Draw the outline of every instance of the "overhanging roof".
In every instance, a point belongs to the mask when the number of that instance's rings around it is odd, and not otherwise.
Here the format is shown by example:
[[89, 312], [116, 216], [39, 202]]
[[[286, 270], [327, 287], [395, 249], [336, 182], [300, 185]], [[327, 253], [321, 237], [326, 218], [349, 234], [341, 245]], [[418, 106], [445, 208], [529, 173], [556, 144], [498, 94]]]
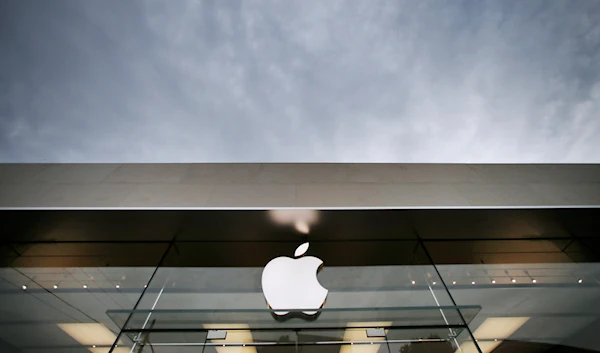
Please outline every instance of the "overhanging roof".
[[0, 164], [0, 208], [9, 209], [27, 208], [189, 208], [210, 209], [329, 208], [441, 208], [566, 207], [596, 207], [600, 205], [600, 164], [527, 164], [340, 164], [268, 164], [264, 163], [244, 164], [227, 163], [217, 164], [201, 164]]

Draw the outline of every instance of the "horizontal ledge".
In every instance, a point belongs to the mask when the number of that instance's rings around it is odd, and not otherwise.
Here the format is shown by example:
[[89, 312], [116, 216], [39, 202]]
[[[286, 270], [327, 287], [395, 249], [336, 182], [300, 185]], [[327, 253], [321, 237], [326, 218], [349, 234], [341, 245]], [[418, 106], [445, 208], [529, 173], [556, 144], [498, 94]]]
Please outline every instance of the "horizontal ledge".
[[144, 210], [159, 210], [163, 211], [174, 210], [221, 210], [225, 211], [238, 210], [260, 210], [264, 211], [271, 210], [482, 210], [497, 209], [499, 210], [506, 209], [593, 209], [600, 208], [600, 205], [591, 204], [589, 205], [526, 205], [512, 206], [508, 205], [504, 206], [500, 205], [480, 206], [377, 206], [339, 207], [335, 206], [321, 207], [317, 206], [311, 207], [270, 207], [266, 206], [256, 207], [204, 207], [200, 206], [190, 207], [176, 207], [172, 206], [164, 207], [159, 206], [145, 207], [121, 207], [117, 206], [105, 207], [5, 207], [0, 207], [0, 211], [25, 211], [29, 210], [44, 211], [48, 211], [57, 210], [61, 211], [78, 210]]

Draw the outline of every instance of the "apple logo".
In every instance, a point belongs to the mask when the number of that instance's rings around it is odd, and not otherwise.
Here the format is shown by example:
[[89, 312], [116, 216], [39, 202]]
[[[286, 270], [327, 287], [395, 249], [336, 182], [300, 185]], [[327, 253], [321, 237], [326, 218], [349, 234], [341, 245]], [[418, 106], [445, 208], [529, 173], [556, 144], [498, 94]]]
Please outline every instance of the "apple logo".
[[280, 316], [286, 315], [291, 311], [300, 311], [306, 315], [315, 315], [323, 305], [329, 291], [320, 285], [317, 278], [317, 273], [323, 263], [321, 259], [311, 256], [303, 256], [309, 248], [308, 242], [299, 246], [295, 252], [295, 259], [288, 257], [278, 257], [271, 260], [265, 267], [262, 274], [262, 290], [269, 307], [274, 310], [274, 314]]

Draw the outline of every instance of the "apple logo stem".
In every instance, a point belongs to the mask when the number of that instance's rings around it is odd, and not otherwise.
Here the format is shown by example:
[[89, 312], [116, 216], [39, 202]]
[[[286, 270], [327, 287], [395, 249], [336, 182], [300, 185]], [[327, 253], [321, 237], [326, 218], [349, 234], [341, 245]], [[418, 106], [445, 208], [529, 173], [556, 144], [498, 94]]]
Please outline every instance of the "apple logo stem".
[[272, 259], [265, 267], [262, 274], [262, 290], [269, 307], [274, 310], [274, 314], [280, 316], [286, 315], [292, 311], [299, 311], [306, 315], [315, 315], [323, 305], [328, 295], [328, 290], [321, 286], [317, 278], [317, 273], [323, 263], [321, 259], [311, 256], [304, 256], [309, 247], [309, 242], [299, 245], [294, 254], [295, 258], [285, 257], [283, 256]]

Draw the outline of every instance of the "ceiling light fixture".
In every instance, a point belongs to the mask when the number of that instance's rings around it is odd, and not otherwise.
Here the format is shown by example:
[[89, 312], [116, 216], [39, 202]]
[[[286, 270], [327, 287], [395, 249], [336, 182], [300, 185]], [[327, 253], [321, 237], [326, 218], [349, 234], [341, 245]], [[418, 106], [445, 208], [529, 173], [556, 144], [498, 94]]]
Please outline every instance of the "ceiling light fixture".
[[536, 279], [532, 279], [532, 283], [537, 283], [537, 280]]
[[54, 284], [56, 285], [53, 285], [53, 288], [56, 289], [58, 288], [58, 285]]
[[27, 289], [27, 286], [26, 285], [22, 285], [22, 289], [25, 290]]
[[516, 283], [516, 279], [512, 278], [511, 277], [511, 281], [512, 283]]
[[494, 280], [492, 280], [491, 283], [495, 284], [497, 282]]
[[83, 286], [84, 289], [87, 289], [88, 287], [85, 283]]
[[413, 285], [417, 283], [414, 281], [411, 282]]
[[456, 284], [456, 281], [453, 281], [452, 284]]
[[[349, 322], [343, 336], [343, 341], [351, 343], [348, 345], [344, 345], [340, 347], [339, 353], [354, 353], [358, 352], [363, 353], [376, 353], [380, 351], [381, 344], [385, 342], [385, 336], [388, 330], [387, 327], [391, 326], [394, 322]], [[384, 335], [382, 336], [370, 336], [367, 329], [369, 327], [374, 328], [376, 327], [382, 331]], [[365, 344], [369, 341], [369, 345]], [[358, 343], [355, 346], [354, 343]]]
[[578, 283], [582, 283], [584, 281], [581, 279], [579, 279]]
[[115, 286], [118, 290], [120, 287], [120, 285], [118, 284]]
[[109, 346], [113, 344], [116, 339], [116, 335], [103, 324], [99, 323], [60, 323], [56, 325], [63, 331], [80, 344], [86, 346], [96, 345], [97, 346]]

